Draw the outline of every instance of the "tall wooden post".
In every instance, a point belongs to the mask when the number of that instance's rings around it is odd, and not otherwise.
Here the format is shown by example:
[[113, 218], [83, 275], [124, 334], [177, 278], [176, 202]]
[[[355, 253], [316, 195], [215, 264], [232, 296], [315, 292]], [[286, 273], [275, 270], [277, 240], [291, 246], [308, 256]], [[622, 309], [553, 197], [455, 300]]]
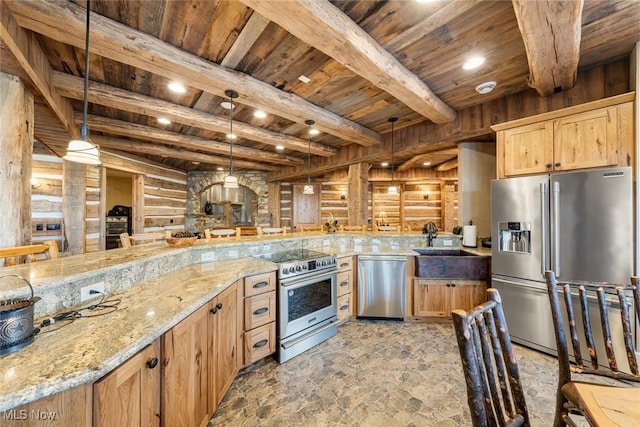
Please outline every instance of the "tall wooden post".
[[368, 193], [368, 172], [371, 166], [367, 163], [357, 163], [349, 166], [348, 177], [348, 191], [347, 198], [348, 220], [348, 225], [367, 225]]
[[62, 206], [64, 221], [64, 228], [65, 248], [63, 245], [63, 250], [70, 255], [81, 254], [85, 252], [86, 242], [86, 176], [85, 165], [81, 163], [71, 162], [65, 160], [63, 166], [63, 193]]
[[[270, 216], [270, 227], [280, 227], [281, 217], [280, 207], [281, 203], [280, 182], [270, 182], [268, 185], [268, 209]], [[260, 223], [255, 225], [261, 225]]]
[[0, 247], [6, 247], [19, 246], [31, 243], [31, 173], [34, 130], [34, 106], [33, 95], [27, 90], [18, 77], [6, 74], [0, 73], [0, 98], [2, 102], [0, 109], [0, 186], [2, 190], [3, 202], [0, 206]]

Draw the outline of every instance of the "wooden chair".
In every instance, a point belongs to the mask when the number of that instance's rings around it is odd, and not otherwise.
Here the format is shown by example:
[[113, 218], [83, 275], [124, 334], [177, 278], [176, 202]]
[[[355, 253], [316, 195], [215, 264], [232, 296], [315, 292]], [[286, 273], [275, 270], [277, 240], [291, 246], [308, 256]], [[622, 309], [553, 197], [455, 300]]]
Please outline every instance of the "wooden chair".
[[240, 231], [239, 236], [254, 236], [258, 235], [258, 227], [250, 226], [239, 226], [241, 227], [236, 227], [241, 230]]
[[357, 226], [359, 225], [340, 225], [339, 228], [339, 232], [344, 233], [344, 232], [353, 233], [364, 233], [368, 230], [366, 225]]
[[324, 231], [324, 227], [322, 225], [318, 224], [298, 224], [299, 227], [301, 232], [320, 232]]
[[214, 230], [209, 229], [205, 229], [205, 239], [211, 239], [212, 237], [221, 238], [221, 237], [228, 238], [234, 236], [238, 239], [241, 235], [241, 231], [240, 227], [233, 228], [235, 229], [230, 228], [212, 229]]
[[120, 233], [120, 240], [122, 248], [130, 248], [131, 246], [160, 241], [163, 241], [171, 237], [171, 231], [162, 232], [136, 233], [130, 235], [127, 233]]
[[59, 258], [59, 251], [57, 243], [55, 240], [51, 240], [38, 244], [20, 246], [0, 249], [0, 258], [5, 258], [4, 266], [10, 266], [22, 263], [28, 263], [37, 261], [40, 259], [55, 259]]
[[498, 289], [488, 289], [487, 294], [488, 301], [468, 312], [461, 310], [452, 310], [452, 316], [467, 387], [467, 395], [473, 426], [530, 426], [530, 421], [522, 388], [515, 356], [513, 351]]
[[[628, 382], [640, 383], [637, 358], [633, 346], [633, 312], [629, 314], [630, 298], [635, 304], [635, 314], [640, 322], [640, 296], [638, 277], [631, 278], [632, 285], [620, 285], [598, 282], [558, 282], [552, 270], [545, 273], [555, 331], [559, 369], [554, 426], [577, 425], [569, 414], [575, 413], [583, 415], [592, 426], [618, 425], [623, 426], [640, 425], [640, 388], [629, 388]], [[588, 381], [592, 375], [614, 379], [612, 386]], [[620, 305], [620, 315], [608, 315], [612, 298]], [[621, 333], [612, 336], [612, 322], [621, 321]], [[570, 358], [566, 334], [568, 330], [571, 341], [573, 363]], [[573, 373], [587, 374], [577, 380], [572, 378]], [[595, 332], [597, 323], [601, 324], [602, 334]]]
[[287, 227], [257, 227], [257, 234], [258, 236], [269, 235], [286, 235], [287, 231]]

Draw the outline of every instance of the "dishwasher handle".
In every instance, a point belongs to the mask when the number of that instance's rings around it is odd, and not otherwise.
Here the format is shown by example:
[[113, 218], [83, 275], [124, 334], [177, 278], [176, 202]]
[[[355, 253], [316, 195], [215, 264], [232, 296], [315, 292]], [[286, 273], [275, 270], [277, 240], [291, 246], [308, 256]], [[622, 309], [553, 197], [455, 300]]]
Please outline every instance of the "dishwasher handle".
[[367, 261], [402, 261], [406, 262], [407, 257], [405, 256], [391, 255], [358, 255], [358, 260]]

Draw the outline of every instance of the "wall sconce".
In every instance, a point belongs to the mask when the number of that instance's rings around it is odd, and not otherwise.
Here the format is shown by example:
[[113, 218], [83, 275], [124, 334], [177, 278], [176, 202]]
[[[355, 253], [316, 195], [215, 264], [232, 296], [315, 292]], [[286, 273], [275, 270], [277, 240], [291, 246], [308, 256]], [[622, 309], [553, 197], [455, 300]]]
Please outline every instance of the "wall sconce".
[[342, 190], [340, 197], [341, 200], [345, 200], [346, 198], [346, 193], [343, 191]]
[[33, 189], [36, 189], [40, 187], [42, 185], [37, 179], [32, 177], [30, 181], [32, 190]]

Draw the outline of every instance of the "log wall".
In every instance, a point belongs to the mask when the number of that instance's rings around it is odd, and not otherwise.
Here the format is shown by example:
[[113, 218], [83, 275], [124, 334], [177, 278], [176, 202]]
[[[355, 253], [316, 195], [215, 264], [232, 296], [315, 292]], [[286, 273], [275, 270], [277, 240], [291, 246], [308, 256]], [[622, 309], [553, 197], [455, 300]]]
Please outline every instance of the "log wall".
[[36, 243], [48, 240], [56, 240], [60, 251], [64, 250], [63, 239], [64, 226], [62, 204], [63, 160], [35, 143], [32, 166], [31, 213], [31, 228], [32, 242]]

